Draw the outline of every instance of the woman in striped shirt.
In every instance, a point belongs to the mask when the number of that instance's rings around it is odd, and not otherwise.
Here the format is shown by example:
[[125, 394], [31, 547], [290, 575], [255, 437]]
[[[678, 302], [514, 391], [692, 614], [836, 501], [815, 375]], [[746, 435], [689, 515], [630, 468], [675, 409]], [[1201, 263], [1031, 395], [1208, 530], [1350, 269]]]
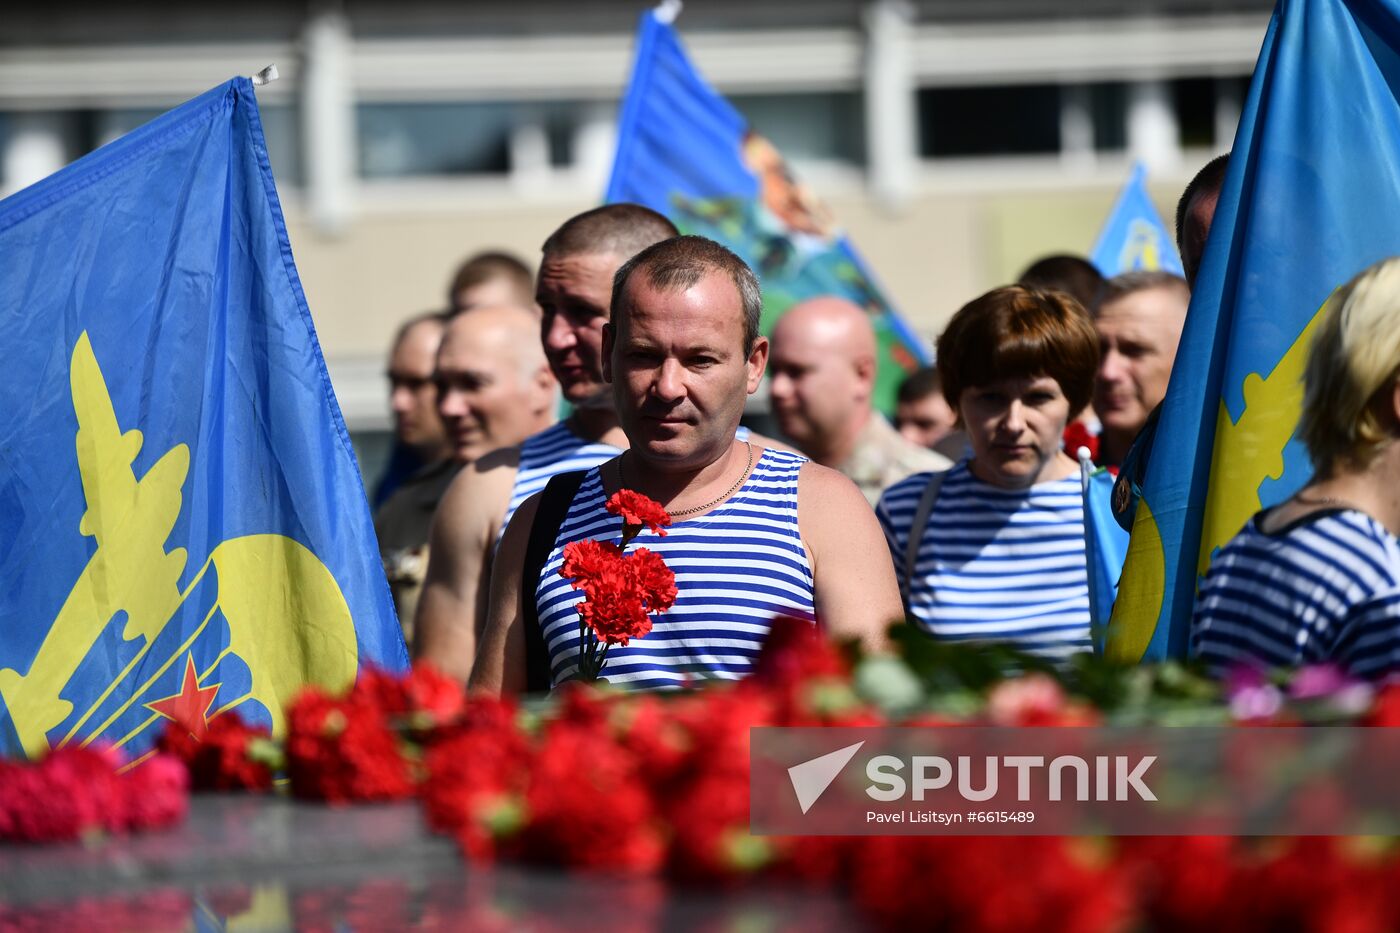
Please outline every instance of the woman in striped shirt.
[[993, 290], [960, 309], [938, 341], [937, 356], [944, 392], [970, 442], [972, 454], [944, 474], [919, 473], [887, 489], [876, 510], [891, 550], [909, 619], [935, 638], [952, 641], [998, 641], [1052, 660], [1091, 648], [1081, 492], [1076, 463], [1060, 449], [1065, 425], [1088, 404], [1099, 359], [1098, 337], [1086, 312], [1073, 298], [1059, 292], [1012, 286]]
[[1357, 676], [1378, 679], [1400, 671], [1400, 434], [1400, 257], [1373, 266], [1335, 292], [1322, 309], [1305, 370], [1303, 411], [1298, 433], [1308, 448], [1316, 477], [1286, 502], [1258, 513], [1215, 557], [1201, 587], [1191, 631], [1191, 651], [1219, 674], [1237, 666], [1289, 667], [1327, 661], [1338, 663]]

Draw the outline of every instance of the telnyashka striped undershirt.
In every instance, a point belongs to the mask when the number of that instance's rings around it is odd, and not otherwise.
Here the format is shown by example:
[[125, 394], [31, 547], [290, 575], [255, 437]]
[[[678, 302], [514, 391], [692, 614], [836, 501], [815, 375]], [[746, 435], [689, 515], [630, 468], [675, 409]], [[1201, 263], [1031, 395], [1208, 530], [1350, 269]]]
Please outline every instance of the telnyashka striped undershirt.
[[[785, 615], [815, 621], [812, 574], [798, 528], [797, 509], [798, 476], [804, 457], [765, 449], [747, 480], [733, 496], [707, 514], [671, 525], [665, 538], [644, 530], [629, 546], [629, 552], [640, 545], [662, 556], [675, 575], [678, 594], [673, 608], [653, 617], [653, 628], [647, 637], [610, 648], [602, 676], [612, 684], [639, 690], [681, 687], [710, 679], [738, 680], [749, 673], [774, 619]], [[584, 597], [559, 575], [564, 544], [585, 539], [620, 540], [620, 519], [605, 510], [606, 498], [597, 468], [590, 469], [569, 509], [536, 590], [539, 619], [550, 656], [554, 683], [563, 682], [575, 669], [580, 644], [576, 604]]]
[[1092, 649], [1081, 487], [1077, 475], [1019, 490], [1003, 489], [976, 479], [963, 461], [947, 473], [919, 545], [915, 577], [909, 580], [906, 567], [907, 544], [918, 502], [934, 474], [921, 472], [892, 486], [883, 494], [876, 511], [891, 550], [902, 595], [911, 621], [936, 638], [951, 641], [1003, 642], [1035, 656], [1057, 659]]
[[1215, 556], [1200, 589], [1191, 629], [1191, 652], [1219, 674], [1245, 664], [1271, 668], [1334, 661], [1358, 677], [1378, 678], [1400, 670], [1400, 540], [1365, 513], [1348, 509], [1329, 509], [1308, 514], [1268, 534], [1259, 529], [1260, 512]]

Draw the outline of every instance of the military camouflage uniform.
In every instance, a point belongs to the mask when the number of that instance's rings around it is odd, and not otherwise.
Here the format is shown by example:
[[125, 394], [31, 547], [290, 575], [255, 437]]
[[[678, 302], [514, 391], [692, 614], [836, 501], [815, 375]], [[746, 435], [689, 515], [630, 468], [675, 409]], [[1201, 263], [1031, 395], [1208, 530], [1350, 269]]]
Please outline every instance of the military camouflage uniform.
[[949, 459], [936, 452], [909, 442], [878, 412], [874, 412], [861, 433], [852, 454], [837, 469], [855, 482], [872, 506], [876, 505], [882, 490], [910, 475], [921, 472], [947, 470], [952, 464]]
[[434, 511], [460, 467], [455, 461], [445, 460], [424, 467], [406, 479], [375, 513], [375, 528], [384, 567], [405, 637], [411, 644], [413, 619], [428, 565], [428, 537]]

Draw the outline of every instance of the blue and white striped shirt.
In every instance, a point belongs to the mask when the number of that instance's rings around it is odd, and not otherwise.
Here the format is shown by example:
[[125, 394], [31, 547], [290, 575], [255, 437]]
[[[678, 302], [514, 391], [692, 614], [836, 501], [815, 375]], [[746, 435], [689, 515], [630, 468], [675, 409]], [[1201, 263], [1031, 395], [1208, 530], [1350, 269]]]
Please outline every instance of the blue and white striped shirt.
[[[660, 555], [675, 574], [678, 594], [671, 610], [653, 617], [653, 629], [646, 637], [610, 647], [602, 675], [609, 682], [632, 690], [677, 687], [709, 679], [735, 680], [748, 675], [775, 618], [786, 615], [815, 621], [812, 573], [798, 529], [797, 503], [798, 477], [804, 457], [766, 449], [741, 489], [710, 513], [671, 525], [663, 537], [644, 530], [628, 547], [642, 546]], [[575, 670], [579, 647], [578, 604], [583, 598], [560, 573], [564, 544], [585, 539], [620, 540], [620, 519], [605, 510], [606, 499], [597, 467], [589, 470], [567, 514], [536, 589], [538, 615], [550, 658], [554, 684], [561, 682]]]
[[517, 510], [530, 496], [544, 489], [551, 477], [562, 473], [590, 469], [620, 454], [622, 449], [600, 442], [588, 442], [571, 431], [566, 422], [561, 421], [527, 439], [521, 444], [519, 465], [501, 529], [501, 535]]
[[905, 607], [913, 622], [936, 638], [952, 641], [999, 641], [1036, 656], [1057, 659], [1091, 649], [1088, 587], [1080, 480], [1075, 476], [1018, 490], [1003, 489], [975, 479], [964, 460], [947, 472], [919, 545], [914, 580], [907, 579], [907, 546], [918, 502], [934, 474], [918, 473], [890, 487], [882, 496], [876, 511], [892, 552]]
[[[561, 421], [526, 439], [521, 446], [519, 464], [508, 505], [498, 538], [498, 542], [516, 511], [532, 495], [543, 490], [551, 477], [562, 473], [591, 469], [620, 454], [623, 450], [610, 444], [586, 441], [571, 431], [565, 421]], [[748, 440], [750, 431], [741, 425], [736, 431], [736, 440]]]
[[1245, 663], [1284, 668], [1333, 660], [1358, 677], [1377, 678], [1400, 669], [1400, 541], [1370, 516], [1352, 509], [1331, 509], [1311, 513], [1267, 534], [1258, 525], [1267, 511], [1257, 514], [1215, 557], [1201, 586], [1191, 628], [1191, 652], [1218, 673]]

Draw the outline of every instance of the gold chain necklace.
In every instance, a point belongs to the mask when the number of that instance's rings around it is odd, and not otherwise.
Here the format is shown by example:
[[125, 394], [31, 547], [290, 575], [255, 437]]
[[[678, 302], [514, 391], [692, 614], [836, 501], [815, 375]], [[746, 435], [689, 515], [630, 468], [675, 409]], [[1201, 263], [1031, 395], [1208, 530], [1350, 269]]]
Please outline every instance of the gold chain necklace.
[[[673, 517], [693, 514], [707, 510], [722, 502], [736, 492], [747, 477], [753, 464], [752, 447], [751, 443], [746, 440], [747, 460], [744, 470], [734, 484], [719, 497], [703, 505], [681, 510], [667, 509], [668, 514]], [[619, 480], [624, 487], [628, 487], [624, 473], [623, 464], [626, 456], [619, 458], [618, 465]]]

